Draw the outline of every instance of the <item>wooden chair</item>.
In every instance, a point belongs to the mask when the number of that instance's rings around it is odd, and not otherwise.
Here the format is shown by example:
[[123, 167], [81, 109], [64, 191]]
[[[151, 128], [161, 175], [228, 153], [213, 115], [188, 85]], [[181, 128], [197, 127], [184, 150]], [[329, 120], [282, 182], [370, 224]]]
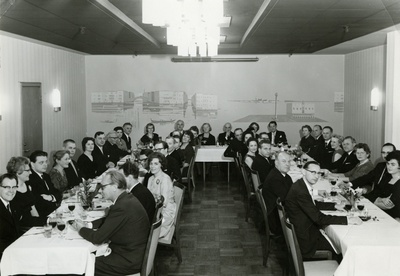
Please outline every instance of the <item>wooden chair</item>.
[[191, 185], [192, 183], [194, 188], [195, 187], [194, 170], [195, 160], [197, 151], [197, 147], [196, 146], [195, 154], [192, 158], [189, 165], [188, 171], [186, 176], [182, 176], [181, 181], [184, 184], [186, 184], [188, 191], [189, 197], [189, 201], [192, 201]]
[[286, 217], [285, 222], [285, 228], [286, 234], [285, 239], [287, 236], [287, 242], [289, 246], [295, 273], [296, 276], [306, 276], [304, 275], [311, 276], [332, 276], [338, 267], [338, 263], [336, 261], [332, 260], [315, 261], [303, 262], [301, 253], [297, 239], [294, 226], [290, 222]]
[[248, 174], [243, 164], [241, 167], [241, 169], [242, 175], [246, 192], [246, 197], [247, 199], [245, 203], [246, 209], [245, 221], [248, 222], [248, 217], [249, 219], [252, 203], [252, 202], [254, 199], [255, 194], [252, 191], [252, 190]]
[[158, 221], [152, 224], [150, 231], [149, 236], [146, 247], [142, 265], [141, 272], [139, 273], [127, 275], [128, 276], [147, 276], [153, 271], [154, 261], [156, 253], [158, 242], [159, 237], [160, 235], [162, 219], [159, 219]]
[[256, 196], [257, 200], [261, 207], [263, 217], [265, 225], [265, 239], [262, 243], [263, 255], [263, 266], [267, 267], [267, 263], [270, 251], [271, 245], [271, 235], [269, 227], [268, 218], [268, 214], [266, 205], [264, 199], [262, 195], [262, 189], [257, 188], [256, 192]]
[[173, 247], [175, 251], [176, 256], [177, 254], [178, 262], [180, 263], [182, 262], [182, 258], [180, 240], [180, 218], [182, 210], [184, 195], [186, 187], [178, 182], [174, 182], [174, 187], [175, 201], [177, 208], [177, 212], [175, 217], [174, 224], [171, 229], [167, 236], [164, 237], [159, 239], [159, 244], [171, 247]]
[[262, 184], [259, 177], [258, 171], [257, 171], [250, 169], [251, 176], [252, 178], [252, 182], [254, 191], [257, 191], [258, 189], [262, 189]]
[[159, 220], [160, 218], [161, 220], [162, 215], [160, 214], [162, 214], [164, 199], [164, 198], [161, 194], [160, 200], [157, 202], [156, 203], [155, 213], [153, 219], [152, 223], [153, 223]]

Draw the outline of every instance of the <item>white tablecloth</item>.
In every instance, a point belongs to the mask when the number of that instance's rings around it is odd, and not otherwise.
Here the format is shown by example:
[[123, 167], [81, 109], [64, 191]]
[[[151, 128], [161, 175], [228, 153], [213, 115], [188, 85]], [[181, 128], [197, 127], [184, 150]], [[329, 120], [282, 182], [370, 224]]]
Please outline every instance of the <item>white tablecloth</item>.
[[[32, 274], [36, 275], [51, 274], [81, 274], [85, 273], [86, 276], [90, 276], [94, 275], [95, 255], [90, 253], [95, 251], [96, 247], [91, 243], [79, 237], [78, 233], [67, 233], [65, 240], [60, 238], [56, 229], [51, 238], [45, 238], [43, 234], [43, 230], [37, 228], [33, 228], [26, 233], [12, 244], [3, 252], [3, 256], [1, 262], [1, 276], [20, 274]], [[66, 231], [74, 231], [71, 228]]]
[[[346, 276], [353, 275], [368, 276], [383, 275], [387, 276], [392, 275], [400, 276], [400, 224], [372, 203], [366, 199], [362, 199], [360, 203], [364, 205], [371, 217], [376, 219], [371, 219], [359, 225], [331, 225], [326, 227], [325, 231], [337, 248], [340, 249], [343, 255], [343, 259], [334, 275], [337, 276]], [[322, 180], [314, 186], [318, 189], [330, 191], [331, 187], [327, 180]], [[342, 215], [345, 213], [341, 212], [336, 215]], [[329, 214], [335, 214], [330, 211]]]
[[233, 158], [224, 156], [224, 153], [227, 147], [223, 146], [202, 146], [198, 148], [196, 156], [196, 162], [234, 162]]

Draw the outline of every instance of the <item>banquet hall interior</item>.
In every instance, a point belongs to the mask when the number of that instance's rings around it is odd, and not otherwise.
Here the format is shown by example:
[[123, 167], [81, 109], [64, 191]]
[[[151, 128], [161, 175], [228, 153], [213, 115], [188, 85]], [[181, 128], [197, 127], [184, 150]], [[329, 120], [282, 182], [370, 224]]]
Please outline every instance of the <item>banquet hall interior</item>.
[[[268, 122], [277, 121], [279, 130], [286, 132], [288, 145], [296, 146], [300, 143], [302, 125], [331, 126], [336, 134], [355, 137], [360, 142], [368, 144], [371, 150], [370, 158], [373, 162], [380, 157], [382, 144], [389, 142], [400, 147], [400, 129], [396, 120], [400, 115], [400, 3], [395, 0], [224, 0], [216, 53], [209, 55], [202, 53], [201, 47], [182, 51], [169, 43], [167, 28], [143, 23], [142, 0], [0, 0], [0, 174], [5, 173], [7, 162], [14, 156], [29, 156], [35, 149], [48, 152], [50, 161], [54, 152], [62, 148], [64, 139], [74, 139], [77, 143], [76, 160], [84, 151], [80, 143], [84, 137], [93, 137], [97, 131], [109, 132], [128, 121], [132, 126], [132, 146], [137, 146], [147, 124], [152, 122], [163, 141], [174, 129], [174, 124], [179, 120], [185, 121], [185, 129], [210, 123], [214, 137], [221, 133], [226, 122], [244, 130], [253, 122], [259, 123], [259, 132], [268, 132]], [[258, 237], [259, 226], [254, 218], [247, 221], [241, 172], [231, 165], [229, 184], [222, 163], [213, 163], [204, 182], [200, 165], [190, 196], [186, 194], [180, 219], [181, 242], [183, 261], [179, 264], [173, 249], [161, 247], [157, 249], [156, 265], [159, 275], [280, 275], [284, 272], [286, 253], [273, 241], [267, 267], [262, 264], [262, 247]], [[215, 49], [208, 46], [208, 53]]]

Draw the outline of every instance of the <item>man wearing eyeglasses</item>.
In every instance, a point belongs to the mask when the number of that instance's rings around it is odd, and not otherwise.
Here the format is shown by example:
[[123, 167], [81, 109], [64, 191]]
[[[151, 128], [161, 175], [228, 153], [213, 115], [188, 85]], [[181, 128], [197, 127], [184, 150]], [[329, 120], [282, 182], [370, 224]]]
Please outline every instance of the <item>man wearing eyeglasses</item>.
[[320, 229], [328, 225], [335, 224], [341, 224], [345, 225], [350, 224], [361, 224], [361, 220], [357, 217], [333, 216], [323, 214], [317, 207], [313, 198], [314, 190], [313, 185], [317, 183], [321, 174], [319, 162], [311, 161], [305, 164], [302, 170], [303, 178], [294, 183], [288, 193], [285, 200], [285, 207], [289, 220], [295, 227], [297, 237], [302, 255], [304, 259], [312, 258], [317, 250], [329, 250], [335, 253], [329, 243], [320, 232]]
[[176, 160], [172, 155], [168, 154], [168, 147], [169, 149], [167, 142], [163, 141], [158, 141], [155, 145], [153, 149], [155, 152], [159, 152], [165, 156], [167, 160], [167, 166], [164, 172], [167, 174], [174, 180], [180, 181], [180, 180], [182, 176], [179, 164]]
[[14, 207], [11, 202], [14, 197], [15, 197], [18, 186], [17, 185], [17, 177], [13, 174], [7, 173], [0, 176], [0, 240], [0, 260], [5, 249], [19, 237], [21, 233], [18, 222], [19, 218]]
[[106, 217], [92, 222], [91, 225], [77, 219], [73, 226], [83, 238], [95, 244], [99, 244], [108, 243], [108, 248], [103, 256], [97, 256], [95, 264], [95, 276], [126, 275], [140, 272], [148, 237], [150, 226], [149, 220], [146, 211], [136, 197], [126, 192], [127, 184], [124, 175], [117, 171], [110, 171], [105, 174], [102, 180], [100, 187], [103, 198], [113, 201], [113, 202]]
[[117, 164], [120, 159], [126, 155], [128, 155], [128, 152], [124, 151], [123, 151], [118, 147], [117, 142], [118, 136], [117, 132], [113, 130], [109, 132], [106, 137], [108, 139], [105, 143], [103, 148], [105, 153], [108, 155], [108, 160], [114, 164], [115, 165]]

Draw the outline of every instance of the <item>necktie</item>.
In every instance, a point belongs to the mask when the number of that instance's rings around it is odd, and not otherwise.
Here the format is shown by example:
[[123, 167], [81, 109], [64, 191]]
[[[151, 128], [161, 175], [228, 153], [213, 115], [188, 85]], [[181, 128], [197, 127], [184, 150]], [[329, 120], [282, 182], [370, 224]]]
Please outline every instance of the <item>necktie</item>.
[[49, 189], [49, 187], [47, 183], [41, 175], [41, 177], [47, 189], [48, 191]]
[[70, 163], [76, 175], [77, 177], [78, 175], [77, 171], [72, 161], [71, 159], [71, 163]]
[[349, 155], [347, 154], [349, 153], [345, 153], [346, 155], [344, 159], [342, 164], [344, 165]]
[[10, 204], [8, 202], [7, 209], [12, 215], [11, 207], [10, 209]]

